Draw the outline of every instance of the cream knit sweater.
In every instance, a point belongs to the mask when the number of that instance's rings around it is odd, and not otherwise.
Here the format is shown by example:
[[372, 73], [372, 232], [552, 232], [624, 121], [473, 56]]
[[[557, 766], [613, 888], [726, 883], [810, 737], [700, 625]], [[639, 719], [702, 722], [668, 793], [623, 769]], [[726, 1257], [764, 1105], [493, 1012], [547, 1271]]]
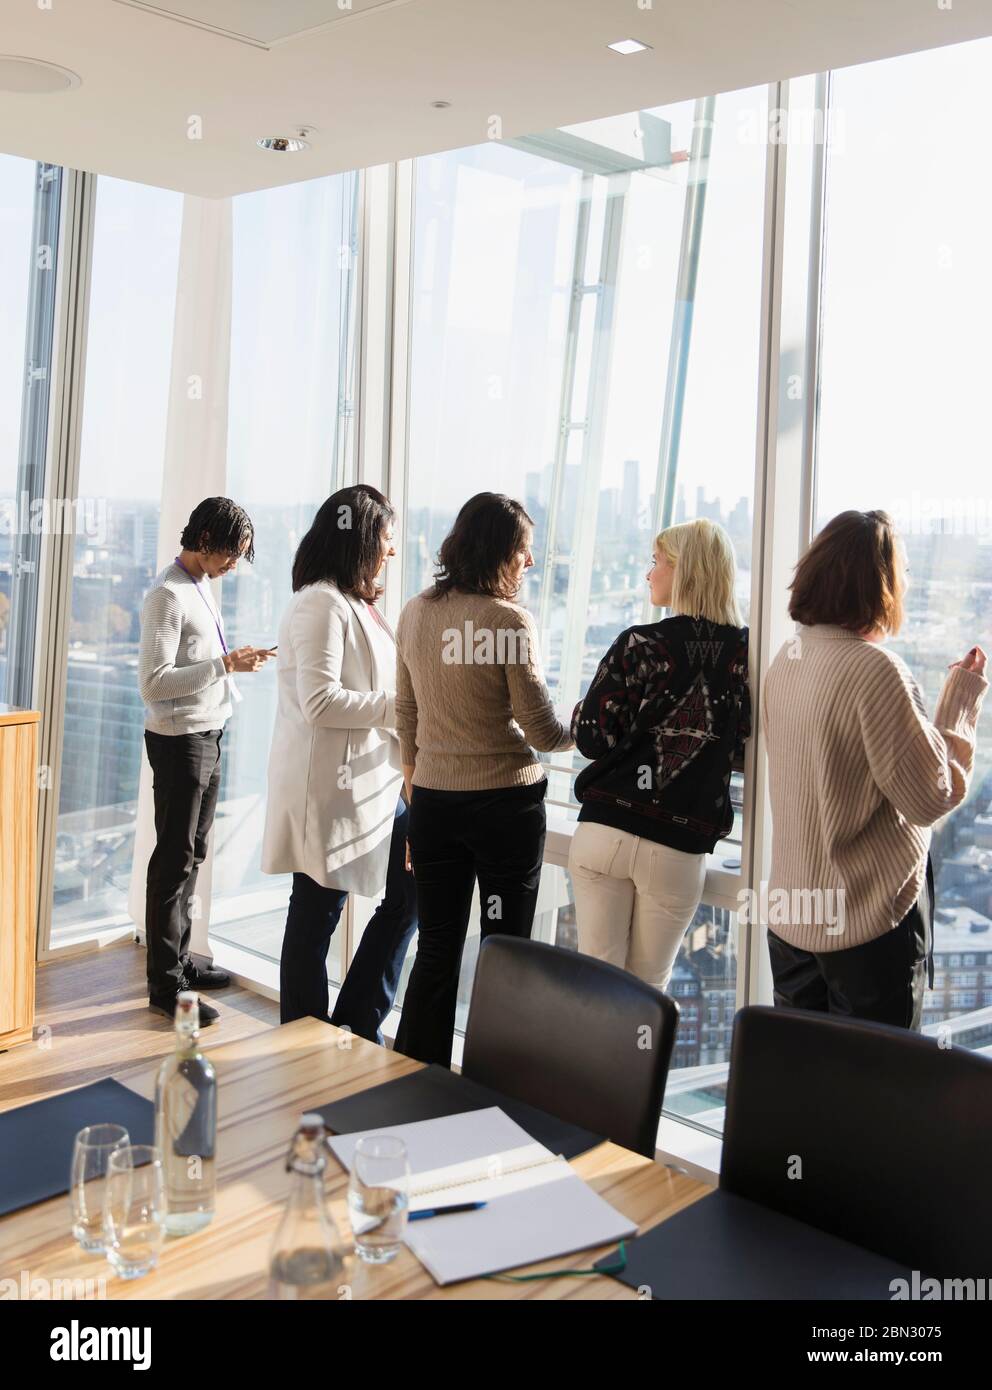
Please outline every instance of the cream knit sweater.
[[551, 751], [573, 747], [568, 728], [555, 713], [541, 670], [536, 626], [528, 611], [514, 603], [457, 591], [436, 601], [427, 597], [430, 589], [408, 601], [401, 613], [396, 630], [397, 654], [396, 717], [403, 764], [415, 764], [413, 785], [440, 790], [484, 790], [537, 783], [547, 774], [532, 750]]
[[[767, 743], [773, 832], [768, 902], [785, 903], [784, 888], [793, 907], [787, 922], [769, 912], [770, 929], [792, 945], [814, 953], [845, 949], [876, 939], [901, 921], [921, 892], [931, 826], [965, 799], [973, 765], [977, 720], [988, 682], [982, 676], [956, 668], [947, 675], [932, 723], [928, 720], [920, 691], [904, 662], [883, 646], [865, 640], [838, 626], [800, 627], [773, 660], [761, 696], [761, 721]], [[843, 911], [811, 922], [810, 897], [802, 901], [796, 891], [821, 889], [828, 903], [843, 889]]]
[[226, 671], [218, 623], [220, 616], [216, 600], [206, 579], [197, 584], [180, 566], [172, 562], [159, 574], [144, 599], [141, 612], [138, 675], [139, 691], [145, 706], [145, 726], [148, 731], [164, 735], [181, 735], [221, 729], [231, 714], [233, 681]]

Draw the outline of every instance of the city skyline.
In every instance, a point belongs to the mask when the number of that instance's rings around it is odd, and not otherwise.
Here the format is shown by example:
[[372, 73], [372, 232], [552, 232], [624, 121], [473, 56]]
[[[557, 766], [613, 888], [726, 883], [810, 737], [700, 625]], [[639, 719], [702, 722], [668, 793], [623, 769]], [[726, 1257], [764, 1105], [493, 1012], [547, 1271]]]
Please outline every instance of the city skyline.
[[[103, 891], [123, 904], [128, 880], [141, 755], [142, 706], [137, 690], [137, 619], [141, 596], [152, 580], [157, 542], [157, 508], [139, 501], [112, 508], [106, 546], [78, 556], [70, 637], [69, 683], [59, 821], [60, 856], [56, 868], [56, 902], [59, 913], [93, 912]], [[974, 1014], [979, 1046], [992, 1045], [992, 1016], [982, 1025], [982, 1010], [992, 1008], [992, 762], [980, 747], [969, 800], [937, 830], [934, 838], [938, 899], [935, 927], [936, 988], [927, 995], [924, 1024], [932, 1028]], [[977, 539], [935, 535], [905, 538], [915, 583], [907, 604], [907, 627], [894, 645], [905, 656], [932, 706], [946, 668], [945, 649], [977, 619], [992, 588], [992, 549]], [[686, 1009], [696, 1011], [681, 1034], [675, 1067], [706, 1066], [721, 1058], [736, 997], [734, 936], [727, 911], [702, 905], [692, 929], [708, 928], [705, 950], [690, 935], [672, 983]], [[223, 612], [234, 641], [265, 623], [277, 623], [279, 606], [287, 597], [296, 506], [257, 508], [256, 524], [274, 538], [251, 573], [225, 584]], [[600, 491], [611, 503], [599, 513], [608, 530], [598, 554], [607, 557], [605, 575], [627, 574], [635, 618], [613, 601], [612, 618], [586, 616], [587, 682], [603, 649], [629, 621], [640, 621], [642, 554], [621, 523], [644, 504], [639, 469], [628, 467], [626, 500], [616, 512], [610, 488]], [[221, 801], [229, 805], [256, 803], [265, 795], [265, 756], [275, 708], [274, 680], [253, 683], [233, 725]], [[740, 526], [751, 509], [745, 496], [731, 504], [698, 488], [690, 499], [679, 489], [678, 517], [691, 502], [725, 525], [734, 513]], [[416, 515], [411, 513], [397, 574], [427, 547]], [[574, 908], [559, 907], [547, 931], [564, 946], [573, 942]], [[240, 856], [240, 891], [264, 884], [253, 848]], [[9, 577], [9, 560], [0, 536], [0, 596]], [[558, 671], [555, 653], [548, 653], [547, 674], [552, 688]], [[431, 517], [446, 529], [454, 517]], [[985, 561], [976, 580], [973, 565]], [[576, 771], [584, 760], [571, 755]]]

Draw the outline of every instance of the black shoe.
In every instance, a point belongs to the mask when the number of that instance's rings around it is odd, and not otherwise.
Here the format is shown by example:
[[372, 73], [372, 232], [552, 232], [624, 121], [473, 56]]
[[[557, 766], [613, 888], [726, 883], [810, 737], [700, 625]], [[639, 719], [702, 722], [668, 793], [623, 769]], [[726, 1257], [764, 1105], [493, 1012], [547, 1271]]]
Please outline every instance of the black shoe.
[[[170, 998], [150, 997], [148, 1006], [151, 1011], [163, 1015], [173, 1022], [175, 1015], [175, 995]], [[208, 1026], [219, 1018], [219, 1012], [201, 999], [199, 1003], [199, 1022], [201, 1028]]]
[[185, 988], [197, 990], [225, 988], [231, 984], [231, 975], [213, 967], [199, 967], [190, 959], [184, 966]]

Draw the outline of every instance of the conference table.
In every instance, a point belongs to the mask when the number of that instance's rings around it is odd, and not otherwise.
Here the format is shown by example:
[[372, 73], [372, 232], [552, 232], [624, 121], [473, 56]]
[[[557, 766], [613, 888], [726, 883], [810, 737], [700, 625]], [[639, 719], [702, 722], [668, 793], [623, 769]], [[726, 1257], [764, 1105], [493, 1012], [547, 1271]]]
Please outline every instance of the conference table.
[[[313, 1019], [305, 1019], [213, 1048], [204, 1040], [218, 1078], [217, 1201], [213, 1222], [197, 1235], [166, 1239], [156, 1271], [130, 1282], [117, 1278], [103, 1256], [86, 1255], [71, 1237], [68, 1196], [62, 1196], [13, 1213], [0, 1220], [0, 1275], [46, 1280], [103, 1280], [107, 1299], [265, 1299], [268, 1261], [273, 1234], [284, 1210], [289, 1188], [286, 1155], [301, 1113], [420, 1069], [420, 1063]], [[606, 1275], [513, 1282], [479, 1278], [440, 1288], [405, 1245], [392, 1263], [373, 1267], [350, 1255], [343, 1281], [352, 1299], [635, 1299], [637, 1291]], [[607, 1202], [637, 1224], [640, 1234], [713, 1190], [709, 1186], [608, 1141], [573, 1159], [572, 1168]], [[326, 1187], [329, 1207], [343, 1237], [350, 1242], [346, 1172], [329, 1156]], [[512, 1271], [517, 1274], [589, 1267], [612, 1248], [605, 1246]], [[120, 1082], [152, 1100], [158, 1059], [142, 1071], [128, 1073]]]

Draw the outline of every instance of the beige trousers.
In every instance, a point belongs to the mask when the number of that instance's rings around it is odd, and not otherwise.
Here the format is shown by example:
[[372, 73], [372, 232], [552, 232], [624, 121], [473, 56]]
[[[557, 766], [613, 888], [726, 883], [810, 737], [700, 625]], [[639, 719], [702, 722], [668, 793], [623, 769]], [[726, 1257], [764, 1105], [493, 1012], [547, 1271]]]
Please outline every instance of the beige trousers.
[[579, 951], [624, 968], [662, 991], [667, 987], [682, 940], [701, 899], [705, 875], [705, 855], [686, 853], [630, 833], [593, 822], [579, 822], [573, 837], [568, 861], [575, 902]]

